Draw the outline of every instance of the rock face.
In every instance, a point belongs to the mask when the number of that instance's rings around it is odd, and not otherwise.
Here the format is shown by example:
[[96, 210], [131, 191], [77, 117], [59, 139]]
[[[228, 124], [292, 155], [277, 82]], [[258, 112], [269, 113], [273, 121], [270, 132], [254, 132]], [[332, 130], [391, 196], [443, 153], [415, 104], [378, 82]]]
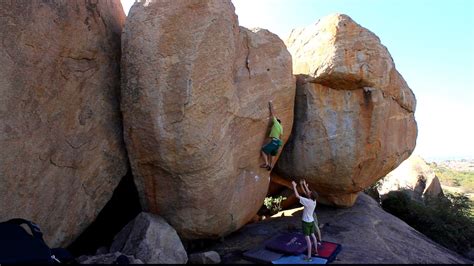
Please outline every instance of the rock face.
[[188, 239], [220, 237], [240, 228], [256, 214], [264, 199], [269, 185], [269, 173], [261, 167], [260, 149], [270, 127], [268, 101], [273, 99], [274, 105], [284, 127], [284, 143], [288, 137], [292, 126], [295, 88], [290, 55], [281, 40], [275, 35], [266, 30], [250, 30], [240, 27], [231, 1], [218, 0], [166, 0], [138, 2], [131, 8], [124, 31], [122, 66], [122, 105], [125, 140], [132, 168], [145, 210], [162, 215], [177, 231], [181, 237]]
[[387, 194], [391, 191], [404, 189], [411, 192], [412, 199], [420, 200], [424, 197], [428, 196], [435, 197], [439, 195], [443, 195], [443, 192], [440, 181], [428, 164], [418, 155], [411, 155], [411, 156], [386, 176], [383, 179], [382, 184], [378, 190], [381, 196]]
[[[323, 241], [328, 241], [342, 244], [342, 250], [331, 264], [472, 264], [473, 262], [437, 244], [396, 217], [384, 211], [375, 200], [363, 193], [359, 193], [356, 203], [350, 208], [334, 208], [318, 205], [317, 212]], [[225, 241], [208, 248], [212, 248], [220, 254], [223, 264], [237, 264], [247, 262], [240, 257], [244, 251], [261, 246], [264, 242], [277, 234], [288, 232], [301, 232], [301, 221], [302, 211], [294, 209], [286, 212], [285, 217], [274, 218], [248, 225], [230, 236], [226, 237]]]
[[112, 195], [114, 189], [128, 169], [123, 141], [118, 98], [120, 85], [119, 79], [120, 36], [125, 17], [120, 0], [83, 1], [77, 0], [66, 1], [4, 1], [0, 6], [0, 37], [1, 41], [0, 62], [0, 221], [20, 217], [34, 221], [41, 227], [47, 242], [52, 247], [68, 244], [91, 223]]
[[206, 251], [208, 252], [196, 253], [190, 254], [189, 259], [189, 263], [192, 264], [220, 264], [221, 260], [219, 255], [217, 252], [213, 251]]
[[161, 217], [151, 214], [142, 212], [133, 220], [123, 228], [115, 238], [110, 249], [111, 252], [120, 252], [124, 254], [131, 255], [147, 264], [186, 264], [188, 258], [182, 243], [175, 230]]
[[85, 255], [78, 258], [75, 260], [80, 264], [144, 264], [141, 260], [137, 259], [132, 256], [127, 256], [122, 254], [118, 252], [114, 252], [116, 253], [111, 253], [101, 254], [93, 256], [87, 256]]
[[298, 74], [295, 108], [295, 121], [291, 137], [283, 151], [276, 170], [280, 175], [297, 179], [305, 177], [311, 187], [319, 193], [321, 202], [338, 206], [350, 206], [354, 204], [358, 192], [369, 186], [395, 168], [410, 155], [416, 145], [417, 127], [414, 115], [416, 102], [415, 97], [402, 77], [397, 71], [389, 53], [375, 34], [357, 24], [346, 15], [335, 14], [324, 18], [311, 27], [293, 31], [287, 41], [288, 48], [293, 57], [294, 73]]

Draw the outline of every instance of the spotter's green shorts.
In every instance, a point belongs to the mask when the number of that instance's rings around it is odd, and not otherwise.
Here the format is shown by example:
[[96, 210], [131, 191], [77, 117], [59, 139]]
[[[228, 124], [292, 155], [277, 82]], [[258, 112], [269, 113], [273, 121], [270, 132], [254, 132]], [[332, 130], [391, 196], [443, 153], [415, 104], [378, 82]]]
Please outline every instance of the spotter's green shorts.
[[303, 234], [306, 236], [308, 236], [315, 232], [315, 223], [313, 222], [308, 222], [302, 221]]

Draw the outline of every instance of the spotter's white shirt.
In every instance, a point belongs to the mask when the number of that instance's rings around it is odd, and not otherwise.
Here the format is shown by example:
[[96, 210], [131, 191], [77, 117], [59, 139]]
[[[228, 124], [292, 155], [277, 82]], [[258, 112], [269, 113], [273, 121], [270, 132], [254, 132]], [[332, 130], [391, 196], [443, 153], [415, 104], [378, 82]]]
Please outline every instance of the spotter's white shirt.
[[313, 222], [314, 220], [313, 215], [316, 205], [316, 201], [306, 198], [300, 196], [300, 202], [304, 207], [303, 213], [302, 220], [306, 222]]

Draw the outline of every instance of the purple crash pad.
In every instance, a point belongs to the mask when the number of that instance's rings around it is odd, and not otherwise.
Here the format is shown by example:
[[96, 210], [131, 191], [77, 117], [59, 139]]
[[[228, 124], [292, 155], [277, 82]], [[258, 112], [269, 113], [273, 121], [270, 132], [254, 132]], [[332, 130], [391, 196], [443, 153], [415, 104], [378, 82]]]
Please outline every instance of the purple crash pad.
[[305, 252], [307, 248], [306, 241], [303, 234], [297, 233], [285, 233], [276, 236], [268, 241], [265, 247], [270, 250], [286, 254], [296, 255], [301, 254]]

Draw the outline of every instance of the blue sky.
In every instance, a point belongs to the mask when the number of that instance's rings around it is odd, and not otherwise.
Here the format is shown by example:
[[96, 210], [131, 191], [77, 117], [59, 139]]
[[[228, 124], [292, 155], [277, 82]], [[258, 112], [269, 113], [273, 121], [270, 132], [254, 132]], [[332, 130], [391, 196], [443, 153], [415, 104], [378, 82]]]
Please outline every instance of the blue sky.
[[[359, 24], [375, 33], [390, 52], [398, 70], [403, 76], [417, 97], [417, 109], [415, 113], [419, 131], [415, 152], [428, 160], [465, 157], [474, 158], [474, 0], [331, 0], [232, 0], [236, 9], [240, 25], [250, 28], [255, 27], [265, 28], [277, 34], [283, 39], [287, 37], [292, 28], [306, 26], [314, 23], [320, 18], [335, 12], [347, 14]], [[122, 0], [126, 14], [134, 0]]]

